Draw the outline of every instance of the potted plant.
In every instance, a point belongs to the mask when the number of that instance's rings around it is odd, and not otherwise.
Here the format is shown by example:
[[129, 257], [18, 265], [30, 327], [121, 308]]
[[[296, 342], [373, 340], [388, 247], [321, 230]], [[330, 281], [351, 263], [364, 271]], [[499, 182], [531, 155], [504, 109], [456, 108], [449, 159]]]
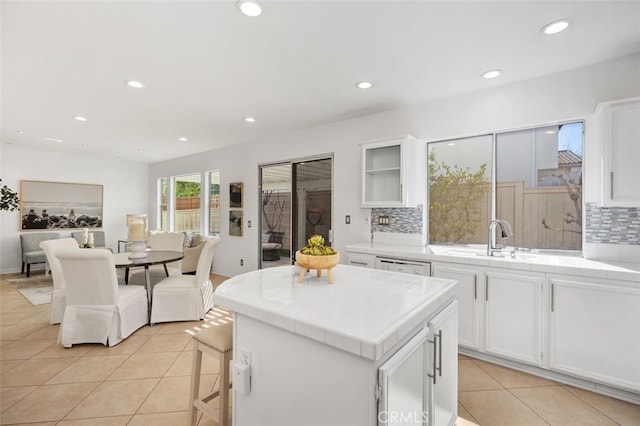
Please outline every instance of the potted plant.
[[317, 277], [321, 277], [323, 268], [328, 271], [328, 280], [329, 284], [333, 284], [332, 268], [336, 266], [339, 262], [339, 253], [329, 246], [324, 245], [324, 238], [320, 235], [314, 235], [307, 240], [307, 246], [297, 251], [295, 255], [296, 263], [300, 266], [301, 270], [298, 279], [298, 283], [302, 282], [308, 269], [317, 269]]

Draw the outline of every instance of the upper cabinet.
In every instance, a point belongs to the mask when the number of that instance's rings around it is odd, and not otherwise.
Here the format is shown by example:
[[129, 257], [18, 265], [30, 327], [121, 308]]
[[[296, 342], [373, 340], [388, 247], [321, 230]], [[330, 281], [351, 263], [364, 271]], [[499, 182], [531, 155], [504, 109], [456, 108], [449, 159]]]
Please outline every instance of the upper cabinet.
[[424, 203], [426, 198], [426, 159], [424, 151], [425, 144], [410, 136], [406, 136], [396, 139], [373, 142], [362, 145], [362, 188], [361, 203], [362, 207], [415, 207]]
[[601, 205], [605, 206], [640, 207], [640, 149], [640, 98], [635, 98], [599, 104], [596, 113], [598, 118], [599, 134], [603, 149]]

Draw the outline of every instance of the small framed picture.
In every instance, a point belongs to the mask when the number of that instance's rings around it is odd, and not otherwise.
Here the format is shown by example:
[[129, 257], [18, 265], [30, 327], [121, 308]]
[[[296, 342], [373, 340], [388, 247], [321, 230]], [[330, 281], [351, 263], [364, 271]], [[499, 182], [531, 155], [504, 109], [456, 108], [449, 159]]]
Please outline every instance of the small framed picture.
[[243, 208], [243, 182], [235, 182], [230, 184], [230, 208]]
[[243, 236], [243, 212], [240, 210], [233, 210], [229, 212], [229, 236]]

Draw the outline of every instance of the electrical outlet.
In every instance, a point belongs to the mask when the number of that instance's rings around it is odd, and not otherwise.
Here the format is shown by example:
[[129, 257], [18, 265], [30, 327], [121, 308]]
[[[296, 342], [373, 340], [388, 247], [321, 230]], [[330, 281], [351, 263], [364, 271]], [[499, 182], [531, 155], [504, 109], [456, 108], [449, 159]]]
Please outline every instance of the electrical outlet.
[[345, 218], [345, 222], [346, 224], [350, 224], [351, 220], [351, 219], [350, 215], [346, 215]]
[[380, 215], [382, 216], [378, 216], [378, 225], [382, 225], [386, 226], [390, 225], [390, 221], [389, 216], [384, 216]]
[[240, 259], [240, 266], [244, 266], [244, 260], [242, 259]]

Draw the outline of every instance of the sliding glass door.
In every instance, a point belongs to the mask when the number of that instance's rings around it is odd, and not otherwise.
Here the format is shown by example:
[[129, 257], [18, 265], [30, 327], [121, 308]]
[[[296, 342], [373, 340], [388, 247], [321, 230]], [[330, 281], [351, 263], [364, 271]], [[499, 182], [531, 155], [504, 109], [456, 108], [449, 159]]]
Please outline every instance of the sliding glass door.
[[329, 156], [260, 166], [261, 218], [260, 223], [261, 247], [260, 268], [293, 264], [295, 251], [306, 245], [306, 240], [311, 236], [317, 234], [324, 236], [327, 245], [332, 242], [332, 158]]

